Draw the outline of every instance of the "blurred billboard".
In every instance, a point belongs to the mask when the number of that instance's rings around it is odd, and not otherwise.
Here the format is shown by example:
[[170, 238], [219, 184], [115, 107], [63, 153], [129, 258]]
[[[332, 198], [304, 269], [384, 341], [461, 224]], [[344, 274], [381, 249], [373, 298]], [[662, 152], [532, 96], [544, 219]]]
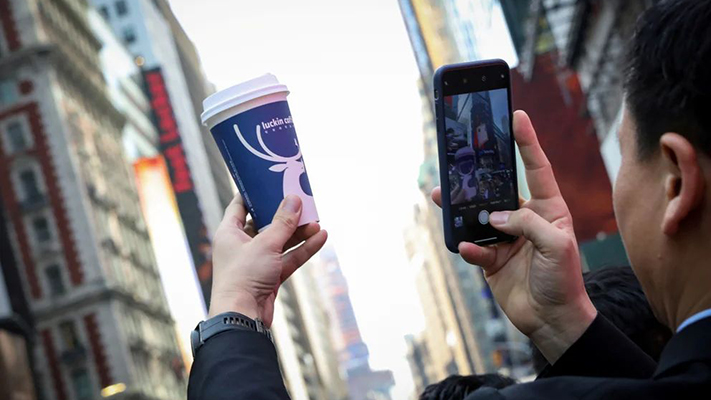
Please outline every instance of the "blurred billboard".
[[140, 159], [134, 163], [134, 168], [142, 210], [154, 250], [158, 267], [170, 310], [175, 321], [182, 354], [188, 369], [192, 361], [189, 336], [195, 325], [205, 317], [205, 306], [203, 302], [189, 246], [181, 220], [166, 164], [162, 156]]

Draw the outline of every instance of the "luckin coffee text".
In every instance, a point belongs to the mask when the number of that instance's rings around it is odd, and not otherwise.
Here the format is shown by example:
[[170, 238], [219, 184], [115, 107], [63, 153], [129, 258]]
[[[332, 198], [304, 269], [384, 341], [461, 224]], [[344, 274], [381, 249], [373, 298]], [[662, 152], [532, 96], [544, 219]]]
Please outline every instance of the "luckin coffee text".
[[262, 128], [266, 130], [267, 129], [277, 127], [283, 125], [293, 124], [293, 120], [291, 116], [290, 116], [286, 118], [274, 118], [270, 121], [265, 122], [261, 122]]

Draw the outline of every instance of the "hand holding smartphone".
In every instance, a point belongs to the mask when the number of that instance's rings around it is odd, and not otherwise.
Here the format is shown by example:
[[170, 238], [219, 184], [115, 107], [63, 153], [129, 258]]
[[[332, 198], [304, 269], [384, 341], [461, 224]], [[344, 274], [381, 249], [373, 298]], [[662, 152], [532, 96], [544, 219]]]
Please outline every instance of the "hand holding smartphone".
[[482, 246], [511, 241], [515, 238], [498, 231], [489, 224], [489, 216], [492, 212], [518, 209], [518, 189], [516, 175], [515, 151], [512, 124], [513, 117], [511, 104], [510, 67], [502, 60], [483, 61], [440, 66], [434, 77], [435, 110], [437, 125], [444, 233], [447, 249], [458, 254], [458, 244], [464, 241]]

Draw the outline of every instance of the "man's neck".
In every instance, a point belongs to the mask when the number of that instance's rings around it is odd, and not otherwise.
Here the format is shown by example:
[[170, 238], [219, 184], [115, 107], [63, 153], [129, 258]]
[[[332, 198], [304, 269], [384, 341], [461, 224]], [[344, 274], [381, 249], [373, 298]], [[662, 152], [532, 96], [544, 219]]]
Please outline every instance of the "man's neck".
[[[700, 240], [686, 241], [684, 246], [674, 250], [682, 250], [666, 253], [672, 255], [667, 259], [675, 262], [665, 265], [667, 273], [666, 280], [668, 286], [664, 292], [666, 299], [666, 323], [673, 332], [685, 321], [696, 314], [711, 308], [711, 267], [708, 260], [711, 260], [708, 244], [702, 244]], [[694, 239], [704, 238], [706, 241], [709, 236], [699, 233]]]
[[[672, 321], [671, 320], [670, 328], [675, 332], [680, 325], [693, 316], [701, 312], [711, 309], [711, 287], [707, 287], [705, 292], [699, 293], [695, 296], [690, 293], [681, 298], [678, 304], [678, 310]], [[706, 282], [707, 284], [711, 284], [711, 279], [707, 278], [704, 280], [699, 282]]]
[[[667, 238], [660, 246], [660, 258], [663, 275], [656, 278], [663, 278], [659, 281], [665, 305], [663, 322], [674, 332], [684, 321], [698, 313], [711, 308], [711, 248], [707, 242], [711, 234], [711, 214], [703, 210], [711, 210], [711, 204], [706, 204], [689, 215], [681, 226], [677, 234]], [[711, 199], [711, 185], [705, 198]]]

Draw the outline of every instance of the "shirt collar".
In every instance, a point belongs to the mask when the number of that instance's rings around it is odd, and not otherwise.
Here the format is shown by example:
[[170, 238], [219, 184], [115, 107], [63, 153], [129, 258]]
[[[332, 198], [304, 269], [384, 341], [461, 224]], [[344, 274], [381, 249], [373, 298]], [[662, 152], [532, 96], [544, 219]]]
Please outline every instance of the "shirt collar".
[[687, 319], [677, 328], [676, 333], [680, 332], [685, 328], [692, 324], [697, 322], [703, 319], [711, 317], [711, 308], [706, 310], [705, 310], [695, 314]]

